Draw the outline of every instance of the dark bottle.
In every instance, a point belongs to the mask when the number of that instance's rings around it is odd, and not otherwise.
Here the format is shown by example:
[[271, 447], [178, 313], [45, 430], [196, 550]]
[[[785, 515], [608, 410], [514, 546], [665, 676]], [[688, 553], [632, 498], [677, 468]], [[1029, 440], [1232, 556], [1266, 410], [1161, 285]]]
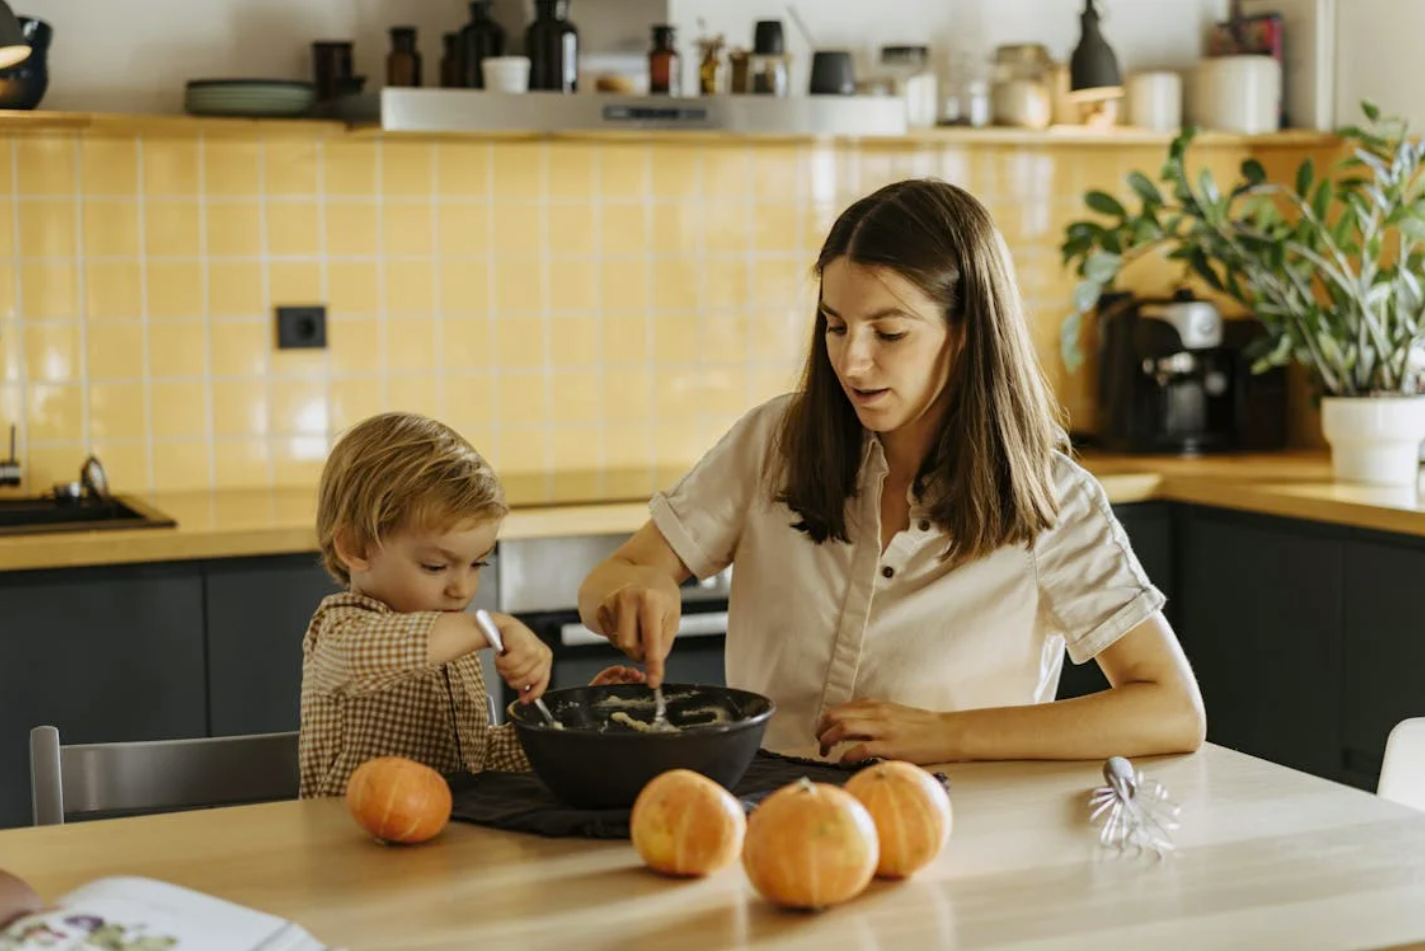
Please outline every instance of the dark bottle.
[[461, 35], [458, 31], [443, 34], [444, 49], [440, 65], [440, 84], [442, 88], [461, 88], [464, 84], [464, 73], [462, 59], [462, 52]]
[[395, 27], [390, 30], [392, 48], [387, 60], [387, 86], [392, 87], [420, 87], [422, 83], [422, 67], [421, 58], [416, 46], [416, 29], [412, 27]]
[[650, 93], [655, 94], [679, 95], [681, 86], [681, 67], [679, 55], [676, 48], [674, 27], [667, 25], [654, 25], [653, 30], [653, 47], [649, 54]]
[[578, 82], [578, 49], [579, 41], [577, 29], [567, 20], [568, 0], [536, 0], [536, 18], [526, 30], [526, 51], [531, 62], [529, 88], [535, 90], [576, 92]]
[[505, 52], [506, 36], [504, 28], [489, 16], [493, 0], [474, 0], [470, 4], [471, 21], [461, 30], [463, 53], [464, 85], [470, 88], [485, 89], [482, 64], [486, 58], [503, 56]]

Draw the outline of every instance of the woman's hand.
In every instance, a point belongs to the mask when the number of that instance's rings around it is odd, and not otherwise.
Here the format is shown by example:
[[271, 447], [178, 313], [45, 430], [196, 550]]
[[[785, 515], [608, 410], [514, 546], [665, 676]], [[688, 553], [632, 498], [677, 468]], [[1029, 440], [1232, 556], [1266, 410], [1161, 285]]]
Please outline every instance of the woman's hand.
[[614, 590], [598, 605], [595, 615], [599, 630], [613, 645], [635, 661], [645, 663], [647, 684], [655, 687], [661, 685], [664, 674], [664, 662], [671, 649], [678, 629], [681, 613], [681, 597], [677, 586], [667, 574], [655, 570], [632, 569], [633, 578], [627, 584]]
[[603, 670], [593, 677], [590, 682], [591, 686], [629, 684], [643, 684], [646, 680], [644, 673], [637, 668], [625, 666], [613, 666]]
[[817, 728], [821, 753], [824, 757], [839, 743], [859, 741], [844, 753], [840, 762], [848, 765], [874, 758], [903, 760], [923, 765], [951, 760], [948, 715], [879, 700], [862, 699], [833, 708], [824, 714]]

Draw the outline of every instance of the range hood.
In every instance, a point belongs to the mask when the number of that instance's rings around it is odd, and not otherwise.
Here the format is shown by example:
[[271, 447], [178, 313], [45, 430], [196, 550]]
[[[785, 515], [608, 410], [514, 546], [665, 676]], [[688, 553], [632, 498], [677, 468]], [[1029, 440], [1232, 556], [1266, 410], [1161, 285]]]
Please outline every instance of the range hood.
[[518, 94], [455, 89], [420, 89], [398, 88], [340, 98], [320, 109], [324, 115], [357, 124], [374, 124], [387, 133], [588, 133], [622, 131], [691, 131], [754, 135], [900, 136], [906, 133], [905, 104], [900, 98], [877, 96], [814, 96], [782, 98], [762, 95], [729, 95], [694, 98], [534, 92]]

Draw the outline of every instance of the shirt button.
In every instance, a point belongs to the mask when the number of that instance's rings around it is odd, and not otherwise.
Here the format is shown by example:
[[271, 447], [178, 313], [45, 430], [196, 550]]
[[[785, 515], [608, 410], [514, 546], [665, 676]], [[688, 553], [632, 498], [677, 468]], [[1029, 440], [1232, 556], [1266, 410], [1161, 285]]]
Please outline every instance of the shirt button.
[[923, 532], [931, 530], [931, 521], [922, 519], [919, 523], [918, 528]]
[[895, 569], [889, 566], [884, 566], [881, 571], [883, 578], [889, 579], [893, 577], [895, 573]]

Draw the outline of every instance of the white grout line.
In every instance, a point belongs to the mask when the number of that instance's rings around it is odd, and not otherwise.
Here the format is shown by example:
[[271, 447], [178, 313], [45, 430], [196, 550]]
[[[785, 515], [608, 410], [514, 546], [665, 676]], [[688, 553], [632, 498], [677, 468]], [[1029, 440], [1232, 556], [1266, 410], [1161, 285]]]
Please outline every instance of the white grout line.
[[[331, 305], [331, 283], [329, 265], [331, 260], [327, 253], [329, 238], [327, 227], [327, 205], [325, 191], [325, 142], [319, 138], [314, 144], [315, 208], [317, 224], [319, 291], [320, 303], [325, 313], [326, 345], [323, 351], [325, 418], [324, 431], [322, 437], [324, 445], [328, 450], [334, 442], [332, 378], [335, 366], [333, 309]], [[275, 313], [268, 318], [275, 327]], [[269, 378], [275, 376], [269, 370]]]
[[433, 351], [427, 356], [433, 366], [436, 390], [435, 403], [438, 413], [448, 421], [453, 414], [447, 404], [446, 362], [444, 341], [446, 316], [444, 303], [443, 270], [441, 259], [440, 224], [440, 200], [439, 177], [441, 146], [435, 142], [427, 146], [430, 179], [429, 198], [431, 276], [433, 283], [432, 306], [431, 318], [433, 322]]
[[485, 197], [487, 201], [486, 230], [486, 245], [488, 258], [486, 264], [488, 360], [492, 376], [492, 404], [490, 408], [490, 427], [493, 444], [487, 461], [499, 471], [504, 466], [501, 457], [501, 428], [500, 424], [502, 399], [501, 385], [502, 377], [498, 348], [498, 289], [499, 275], [494, 263], [497, 236], [494, 219], [495, 156], [493, 142], [486, 142], [483, 147], [485, 154]]
[[[269, 240], [266, 211], [267, 197], [267, 179], [266, 172], [267, 152], [265, 139], [259, 137], [257, 143], [257, 155], [259, 235], [259, 257], [265, 262], [260, 266], [262, 311], [269, 332], [265, 336], [267, 343], [263, 350], [264, 439], [266, 446], [267, 486], [276, 485], [276, 454], [274, 450], [273, 401], [274, 394], [272, 389], [275, 342], [273, 327], [273, 302], [269, 269]], [[201, 229], [200, 240], [206, 250], [206, 218], [207, 196], [204, 195], [200, 204]]]
[[[139, 281], [140, 303], [139, 325], [143, 370], [142, 390], [144, 409], [144, 427], [146, 450], [147, 483], [150, 489], [157, 487], [157, 466], [154, 442], [154, 405], [149, 332], [148, 256], [141, 252], [139, 262]], [[145, 174], [145, 140], [141, 135], [135, 139], [137, 188], [139, 200], [140, 240], [146, 239], [146, 222], [148, 203], [144, 200], [147, 192]], [[200, 201], [198, 210], [199, 218], [199, 242], [202, 249], [206, 231], [203, 206]], [[140, 247], [142, 252], [146, 251], [146, 247]]]
[[[200, 228], [199, 243], [202, 260], [200, 266], [200, 285], [202, 297], [202, 319], [206, 363], [203, 376], [204, 412], [207, 445], [208, 473], [207, 485], [212, 486], [218, 481], [218, 470], [215, 438], [216, 434], [215, 399], [213, 376], [213, 346], [211, 322], [210, 294], [211, 282], [206, 230], [204, 226]], [[200, 132], [197, 138], [197, 187], [200, 208], [206, 205], [207, 190], [206, 173], [206, 136]], [[200, 210], [200, 226], [205, 224], [202, 219], [203, 212]]]
[[[16, 456], [22, 461], [21, 478], [27, 486], [32, 480], [32, 468], [28, 461], [30, 445], [28, 437], [29, 407], [31, 396], [28, 375], [28, 357], [25, 340], [26, 321], [24, 307], [22, 271], [20, 265], [21, 239], [19, 195], [18, 150], [15, 138], [10, 138], [10, 171], [11, 193], [14, 197], [11, 218], [15, 304], [14, 334], [19, 380], [17, 419], [12, 421], [16, 428]], [[8, 447], [8, 425], [4, 433]]]
[[556, 422], [553, 409], [554, 401], [552, 346], [552, 288], [551, 245], [548, 215], [550, 185], [549, 170], [549, 143], [542, 142], [538, 144], [539, 166], [539, 206], [540, 277], [542, 296], [540, 307], [540, 330], [542, 337], [542, 355], [545, 422], [544, 455], [544, 495], [546, 501], [554, 501], [555, 483], [554, 464], [555, 460], [554, 433]]
[[79, 353], [81, 417], [81, 437], [86, 453], [93, 453], [93, 446], [87, 344], [87, 284], [83, 262], [85, 257], [84, 238], [84, 202], [82, 144], [81, 136], [75, 135], [73, 145], [73, 156], [75, 167], [74, 217], [75, 221], [75, 250], [80, 266], [75, 267], [76, 310], [79, 317]]
[[[592, 447], [596, 469], [595, 486], [596, 493], [601, 497], [608, 491], [609, 425], [609, 407], [607, 401], [607, 371], [605, 363], [604, 328], [606, 321], [596, 318], [594, 339], [595, 357], [595, 380], [599, 396], [600, 422]], [[590, 145], [591, 155], [588, 186], [592, 223], [591, 239], [596, 243], [595, 252], [602, 243], [603, 225], [603, 209], [601, 181], [603, 160], [603, 150], [597, 145]], [[592, 266], [593, 282], [592, 293], [599, 314], [604, 314], [604, 265], [601, 259]]]
[[377, 309], [376, 313], [379, 356], [378, 367], [380, 371], [380, 407], [382, 411], [391, 409], [389, 345], [390, 335], [389, 327], [390, 317], [387, 301], [387, 265], [391, 259], [384, 254], [385, 223], [383, 177], [383, 157], [382, 142], [378, 139], [373, 145], [374, 157], [375, 215], [377, 252], [376, 277]]

